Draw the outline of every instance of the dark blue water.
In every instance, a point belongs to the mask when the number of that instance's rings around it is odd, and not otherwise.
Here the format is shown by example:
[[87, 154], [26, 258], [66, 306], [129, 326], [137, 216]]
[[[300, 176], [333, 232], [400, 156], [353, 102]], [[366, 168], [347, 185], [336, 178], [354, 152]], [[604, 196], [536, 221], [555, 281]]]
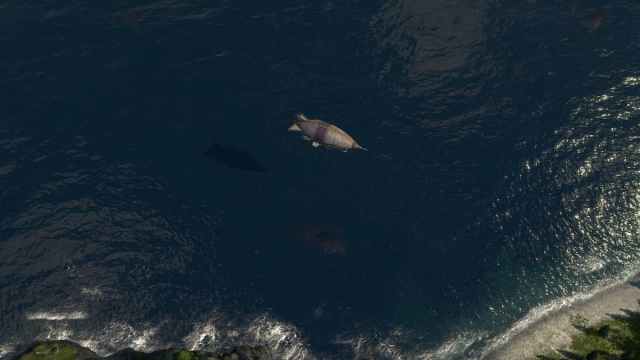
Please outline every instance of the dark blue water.
[[[640, 4], [633, 1], [417, 1], [165, 1], [124, 2], [5, 1], [0, 8], [0, 356], [35, 338], [72, 338], [104, 355], [128, 346], [143, 350], [177, 346], [208, 350], [241, 343], [267, 343], [283, 359], [411, 358], [445, 359], [480, 358], [516, 322], [537, 307], [614, 281], [638, 269], [640, 224]], [[287, 130], [297, 111], [337, 124], [370, 151], [345, 153], [315, 148]], [[248, 152], [269, 170], [264, 174], [228, 168], [203, 154], [212, 143], [230, 144]]]

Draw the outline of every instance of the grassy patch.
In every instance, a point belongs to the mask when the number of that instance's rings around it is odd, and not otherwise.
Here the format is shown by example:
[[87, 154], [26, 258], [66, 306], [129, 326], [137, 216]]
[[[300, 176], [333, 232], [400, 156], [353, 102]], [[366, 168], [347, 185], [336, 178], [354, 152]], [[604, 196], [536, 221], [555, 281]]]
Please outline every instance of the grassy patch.
[[61, 343], [55, 342], [57, 343], [43, 343], [36, 346], [33, 350], [28, 353], [21, 356], [19, 360], [75, 360], [77, 353], [76, 349], [71, 346]]
[[198, 358], [197, 354], [193, 352], [184, 350], [181, 350], [175, 354], [175, 359], [178, 360], [197, 360]]
[[571, 347], [571, 352], [581, 356], [585, 356], [594, 351], [600, 351], [605, 352], [611, 354], [618, 354], [622, 351], [614, 344], [608, 340], [601, 337], [596, 334], [582, 334], [573, 340]]

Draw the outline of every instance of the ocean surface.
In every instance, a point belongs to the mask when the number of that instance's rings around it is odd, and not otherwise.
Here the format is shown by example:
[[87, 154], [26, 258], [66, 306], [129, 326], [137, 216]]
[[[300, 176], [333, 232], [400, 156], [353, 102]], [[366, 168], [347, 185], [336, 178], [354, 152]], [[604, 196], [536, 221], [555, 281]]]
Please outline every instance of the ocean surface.
[[[241, 344], [266, 344], [281, 359], [477, 359], [556, 305], [592, 293], [640, 270], [640, 2], [628, 0], [447, 0], [101, 1], [0, 1], [0, 358], [35, 339], [71, 339], [105, 355], [126, 347], [147, 351], [175, 346], [206, 350]], [[317, 148], [287, 130], [297, 112], [328, 121], [346, 130], [370, 151], [345, 153]], [[263, 172], [242, 170], [205, 154], [214, 143], [239, 149], [267, 169]]]

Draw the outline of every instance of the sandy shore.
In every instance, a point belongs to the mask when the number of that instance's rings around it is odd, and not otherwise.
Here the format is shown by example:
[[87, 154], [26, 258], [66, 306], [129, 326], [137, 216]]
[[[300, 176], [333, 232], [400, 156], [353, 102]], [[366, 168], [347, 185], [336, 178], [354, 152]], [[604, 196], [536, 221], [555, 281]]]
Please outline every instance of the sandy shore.
[[579, 314], [588, 320], [591, 325], [607, 318], [609, 314], [620, 314], [622, 309], [639, 310], [638, 300], [640, 300], [640, 288], [629, 283], [640, 281], [640, 277], [637, 276], [629, 282], [612, 287], [602, 291], [585, 300], [579, 300], [563, 308], [553, 311], [515, 335], [503, 345], [498, 347], [483, 358], [485, 360], [512, 360], [535, 359], [537, 355], [552, 352], [556, 349], [565, 349], [570, 343], [572, 337], [579, 332], [571, 323], [572, 317]]

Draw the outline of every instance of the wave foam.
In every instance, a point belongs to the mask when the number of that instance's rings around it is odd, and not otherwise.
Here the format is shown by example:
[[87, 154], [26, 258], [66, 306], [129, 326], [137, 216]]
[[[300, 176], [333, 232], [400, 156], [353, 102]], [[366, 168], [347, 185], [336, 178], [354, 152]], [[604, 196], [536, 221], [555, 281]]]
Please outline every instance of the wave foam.
[[451, 337], [435, 350], [422, 353], [418, 358], [421, 360], [443, 360], [461, 356], [465, 354], [473, 345], [479, 343], [487, 338], [487, 332], [461, 332], [463, 333]]
[[215, 320], [211, 319], [199, 324], [195, 325], [193, 331], [183, 338], [184, 343], [186, 348], [192, 351], [204, 349], [208, 347], [218, 339], [218, 330], [215, 324]]
[[2, 359], [15, 352], [15, 346], [10, 344], [2, 344], [4, 345], [0, 345], [0, 359]]
[[290, 360], [305, 359], [311, 358], [311, 354], [307, 347], [306, 342], [302, 338], [298, 330], [292, 325], [278, 321], [266, 315], [262, 315], [253, 320], [248, 329], [249, 334], [259, 343], [266, 343], [275, 353], [280, 355], [284, 359]]
[[47, 320], [51, 321], [74, 320], [80, 320], [87, 319], [88, 317], [87, 313], [82, 311], [64, 312], [50, 312], [42, 311], [44, 312], [39, 312], [29, 313], [25, 315], [28, 320]]

